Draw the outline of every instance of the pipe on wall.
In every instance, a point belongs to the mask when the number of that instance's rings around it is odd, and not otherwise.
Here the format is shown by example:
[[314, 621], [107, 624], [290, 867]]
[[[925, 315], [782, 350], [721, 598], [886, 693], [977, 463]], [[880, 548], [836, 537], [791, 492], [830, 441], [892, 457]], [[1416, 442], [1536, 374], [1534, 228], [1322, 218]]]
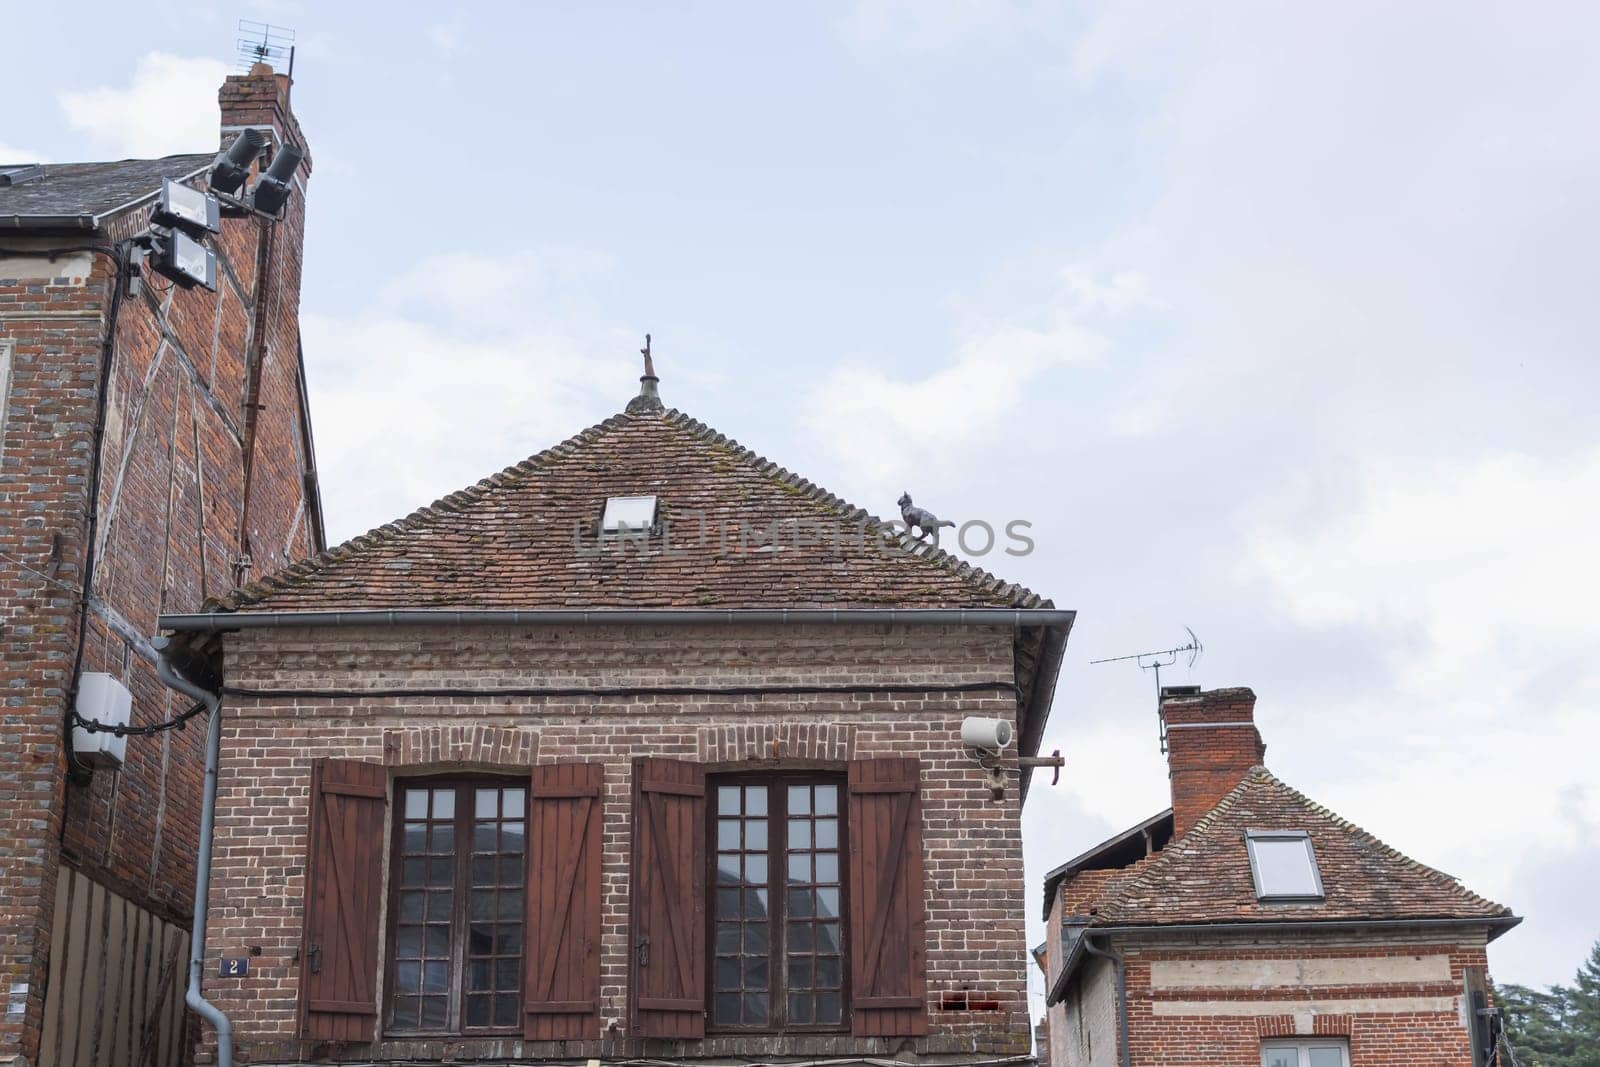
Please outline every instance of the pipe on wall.
[[187, 1006], [213, 1025], [217, 1035], [217, 1067], [232, 1067], [233, 1046], [230, 1020], [223, 1011], [203, 997], [202, 986], [216, 796], [221, 743], [221, 698], [219, 694], [201, 688], [181, 676], [168, 658], [171, 642], [170, 638], [158, 637], [151, 641], [159, 656], [156, 666], [159, 679], [170, 688], [204, 704], [208, 711], [208, 727], [205, 753], [204, 784], [197, 855], [188, 983], [185, 997]]
[[1117, 1014], [1118, 1042], [1122, 1067], [1130, 1067], [1131, 1059], [1128, 1037], [1128, 1010], [1125, 960], [1121, 955], [1111, 950], [1098, 947], [1092, 937], [1085, 936], [1082, 943], [1089, 954], [1108, 960], [1113, 964], [1117, 994]]

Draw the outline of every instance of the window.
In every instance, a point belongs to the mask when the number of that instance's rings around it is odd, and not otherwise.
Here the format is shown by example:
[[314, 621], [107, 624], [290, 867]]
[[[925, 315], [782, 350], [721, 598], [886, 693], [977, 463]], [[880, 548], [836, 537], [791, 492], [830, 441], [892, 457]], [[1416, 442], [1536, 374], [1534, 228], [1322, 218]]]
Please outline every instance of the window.
[[1348, 1046], [1342, 1039], [1320, 1038], [1307, 1040], [1287, 1041], [1274, 1041], [1262, 1044], [1262, 1067], [1349, 1067]]
[[458, 781], [428, 780], [401, 784], [391, 877], [388, 1026], [391, 1031], [444, 1033], [515, 1031], [522, 1022], [523, 929], [526, 864], [527, 791], [524, 784], [478, 779]]
[[1262, 831], [1252, 830], [1247, 832], [1247, 846], [1257, 898], [1264, 901], [1319, 901], [1325, 898], [1311, 841], [1305, 831]]
[[846, 1026], [846, 961], [843, 941], [846, 876], [841, 782], [831, 777], [714, 778], [711, 839], [715, 844], [710, 878], [712, 929], [711, 1026], [726, 1030], [837, 1030]]
[[649, 531], [655, 523], [657, 510], [657, 497], [653, 496], [628, 496], [607, 498], [603, 512], [601, 526], [602, 533], [639, 533]]

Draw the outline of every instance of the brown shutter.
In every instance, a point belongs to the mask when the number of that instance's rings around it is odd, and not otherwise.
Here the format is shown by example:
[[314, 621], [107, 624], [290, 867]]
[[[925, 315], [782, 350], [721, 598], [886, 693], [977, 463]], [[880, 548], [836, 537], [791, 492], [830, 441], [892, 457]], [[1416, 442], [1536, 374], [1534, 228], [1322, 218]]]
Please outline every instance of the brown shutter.
[[632, 900], [630, 945], [634, 1036], [696, 1038], [704, 1035], [706, 986], [705, 863], [705, 778], [701, 765], [662, 758], [642, 758], [634, 760]]
[[859, 1036], [911, 1036], [927, 1034], [925, 915], [919, 786], [920, 762], [914, 758], [884, 758], [851, 761], [848, 772], [851, 879], [851, 961], [853, 1033]]
[[524, 1037], [530, 1040], [590, 1040], [599, 1036], [600, 960], [602, 886], [601, 877], [603, 765], [595, 762], [534, 766], [531, 780], [530, 843], [531, 869], [528, 886], [525, 950], [527, 961]]
[[383, 830], [387, 797], [386, 774], [383, 765], [343, 760], [313, 760], [302, 976], [302, 1014], [304, 1035], [309, 1038], [367, 1042], [374, 1038], [377, 1013], [376, 992], [380, 934], [381, 892], [385, 846]]

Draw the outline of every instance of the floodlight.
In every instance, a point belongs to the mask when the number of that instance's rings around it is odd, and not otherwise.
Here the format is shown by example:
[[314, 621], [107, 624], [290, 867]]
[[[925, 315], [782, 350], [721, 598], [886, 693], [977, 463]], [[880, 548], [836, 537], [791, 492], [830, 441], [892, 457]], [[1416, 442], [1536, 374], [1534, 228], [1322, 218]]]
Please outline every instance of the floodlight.
[[242, 187], [248, 175], [249, 168], [267, 144], [267, 138], [261, 131], [251, 128], [244, 129], [227, 149], [216, 156], [209, 178], [210, 187], [217, 192], [232, 194]]
[[267, 170], [257, 179], [250, 199], [255, 210], [270, 215], [276, 215], [292, 194], [291, 180], [304, 156], [303, 152], [292, 144], [286, 143], [280, 146]]
[[158, 202], [152, 214], [152, 222], [163, 226], [178, 226], [191, 231], [198, 230], [220, 233], [219, 203], [215, 196], [167, 178], [163, 180]]
[[156, 269], [182, 287], [187, 288], [200, 285], [212, 291], [216, 290], [216, 257], [213, 251], [181, 230], [151, 230]]

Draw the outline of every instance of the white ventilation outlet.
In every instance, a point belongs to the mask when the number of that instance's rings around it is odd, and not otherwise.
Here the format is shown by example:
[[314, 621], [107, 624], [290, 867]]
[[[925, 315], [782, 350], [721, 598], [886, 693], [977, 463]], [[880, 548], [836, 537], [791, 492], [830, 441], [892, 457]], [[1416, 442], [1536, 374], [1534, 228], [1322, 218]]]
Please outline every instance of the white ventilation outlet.
[[[128, 688], [110, 674], [89, 672], [80, 676], [75, 708], [80, 719], [97, 721], [105, 726], [127, 726], [130, 720], [132, 696]], [[123, 765], [126, 745], [126, 736], [117, 736], [109, 730], [89, 730], [75, 723], [72, 734], [72, 745], [76, 759], [81, 763], [95, 768], [118, 769]]]

